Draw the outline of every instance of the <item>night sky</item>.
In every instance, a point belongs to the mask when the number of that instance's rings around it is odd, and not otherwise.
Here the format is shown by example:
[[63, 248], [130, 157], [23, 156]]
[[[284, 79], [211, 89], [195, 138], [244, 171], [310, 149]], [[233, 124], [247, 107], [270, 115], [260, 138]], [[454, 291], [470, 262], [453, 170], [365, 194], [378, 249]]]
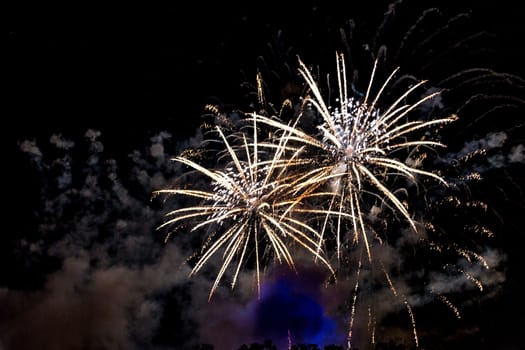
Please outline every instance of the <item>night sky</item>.
[[[346, 345], [345, 321], [333, 316], [348, 306], [351, 282], [323, 288], [323, 272], [305, 261], [296, 276], [283, 267], [269, 267], [261, 299], [257, 300], [252, 274], [245, 270], [233, 291], [225, 283], [209, 303], [208, 296], [216, 271], [213, 266], [190, 279], [187, 259], [197, 239], [186, 236], [164, 244], [164, 232], [155, 230], [171, 202], [152, 198], [153, 191], [169, 186], [182, 169], [169, 159], [200, 141], [199, 127], [207, 120], [205, 105], [216, 104], [226, 113], [252, 108], [256, 73], [261, 72], [267, 84], [267, 98], [278, 106], [298, 88], [297, 57], [323, 72], [335, 69], [335, 52], [343, 52], [361, 80], [356, 80], [355, 89], [363, 89], [373, 56], [381, 44], [386, 46], [386, 70], [401, 66], [401, 71], [447, 89], [440, 107], [444, 113], [459, 113], [457, 127], [443, 131], [448, 148], [443, 159], [456, 158], [459, 177], [477, 171], [484, 180], [469, 182], [468, 198], [488, 204], [485, 215], [465, 207], [441, 206], [430, 213], [445, 233], [442, 240], [474, 244], [495, 267], [478, 274], [485, 287], [481, 290], [447, 276], [447, 267], [433, 266], [430, 258], [407, 251], [411, 265], [422, 262], [442, 272], [428, 275], [428, 283], [460, 305], [461, 320], [423, 294], [427, 287], [411, 285], [420, 277], [417, 272], [401, 276], [411, 288], [420, 332], [420, 347], [426, 349], [522, 349], [521, 327], [525, 322], [525, 303], [521, 291], [523, 264], [525, 197], [525, 44], [525, 14], [510, 0], [488, 2], [396, 1], [354, 2], [308, 1], [284, 8], [280, 2], [229, 4], [191, 2], [185, 5], [127, 4], [11, 4], [6, 11], [3, 41], [4, 129], [5, 189], [4, 229], [0, 238], [0, 350], [51, 349], [190, 349], [200, 344], [213, 344], [217, 350], [237, 350], [241, 345], [270, 340], [286, 349], [290, 335], [295, 344]], [[393, 306], [382, 288], [372, 285], [363, 300], [385, 300], [378, 309], [382, 322], [378, 342], [411, 344], [411, 325], [402, 304]], [[490, 238], [461, 235], [473, 223], [488, 227], [493, 234]], [[453, 74], [475, 68], [487, 69], [455, 79]], [[384, 250], [383, 257], [392, 263], [401, 252]], [[468, 153], [482, 148], [486, 153], [468, 158]], [[350, 19], [355, 27], [349, 37]], [[402, 39], [413, 28], [408, 41]], [[426, 12], [426, 21], [418, 22]]]

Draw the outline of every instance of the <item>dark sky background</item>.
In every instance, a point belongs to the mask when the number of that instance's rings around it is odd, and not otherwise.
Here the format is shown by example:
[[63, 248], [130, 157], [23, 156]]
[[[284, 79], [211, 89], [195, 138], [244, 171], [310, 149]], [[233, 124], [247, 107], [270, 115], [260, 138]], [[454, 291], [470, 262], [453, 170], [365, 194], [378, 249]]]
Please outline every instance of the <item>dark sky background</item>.
[[[273, 66], [280, 78], [269, 77], [270, 91], [279, 104], [281, 88], [294, 77], [285, 71], [285, 63], [294, 68], [296, 54], [305, 62], [332, 70], [336, 50], [344, 50], [339, 30], [355, 20], [354, 37], [350, 39], [355, 68], [367, 77], [367, 47], [374, 49], [374, 35], [388, 10], [397, 20], [380, 39], [388, 46], [388, 66], [402, 65], [404, 72], [418, 71], [419, 77], [439, 81], [462, 69], [485, 67], [515, 76], [474, 83], [449, 99], [447, 110], [464, 112], [465, 118], [450, 135], [451, 153], [460, 157], [477, 146], [488, 149], [486, 158], [470, 166], [487, 178], [472, 190], [493, 209], [487, 220], [495, 235], [490, 245], [500, 264], [493, 275], [487, 274], [487, 287], [481, 293], [453, 291], [452, 295], [467, 306], [463, 320], [449, 322], [440, 310], [420, 311], [424, 349], [520, 349], [523, 345], [521, 333], [525, 312], [521, 288], [523, 267], [524, 161], [519, 147], [525, 142], [525, 88], [521, 77], [525, 77], [525, 16], [513, 1], [429, 1], [423, 5], [407, 0], [389, 8], [390, 1], [358, 2], [305, 1], [293, 6], [278, 2], [160, 4], [12, 4], [6, 9], [3, 42], [3, 137], [5, 188], [4, 229], [0, 238], [0, 350], [47, 349], [188, 349], [198, 343], [213, 343], [218, 350], [236, 349], [242, 344], [274, 336], [282, 341], [267, 310], [288, 310], [289, 314], [315, 323], [295, 326], [297, 337], [305, 342], [342, 341], [336, 322], [322, 313], [333, 308], [343, 289], [311, 293], [312, 286], [319, 282], [318, 273], [305, 266], [305, 280], [296, 280], [279, 271], [268, 281], [268, 298], [260, 306], [254, 301], [248, 273], [235, 291], [221, 290], [212, 307], [207, 301], [211, 276], [187, 280], [188, 267], [184, 264], [189, 242], [162, 244], [163, 236], [153, 228], [162, 221], [162, 203], [150, 200], [151, 191], [167, 186], [180, 169], [168, 159], [199, 140], [198, 130], [207, 103], [244, 107], [247, 102], [246, 82], [253, 84], [257, 70]], [[402, 36], [427, 8], [440, 7], [442, 20], [430, 21], [414, 37], [430, 42], [420, 53], [407, 50], [394, 57]], [[427, 36], [460, 13], [470, 13], [470, 20], [435, 38]], [[460, 109], [471, 87], [493, 97], [470, 108]], [[449, 56], [439, 56], [448, 42], [481, 33], [453, 48]], [[273, 59], [268, 44], [282, 54]], [[478, 120], [476, 116], [494, 108], [494, 112]], [[429, 57], [435, 59], [431, 67], [424, 64]], [[397, 340], [396, 330], [389, 335]]]

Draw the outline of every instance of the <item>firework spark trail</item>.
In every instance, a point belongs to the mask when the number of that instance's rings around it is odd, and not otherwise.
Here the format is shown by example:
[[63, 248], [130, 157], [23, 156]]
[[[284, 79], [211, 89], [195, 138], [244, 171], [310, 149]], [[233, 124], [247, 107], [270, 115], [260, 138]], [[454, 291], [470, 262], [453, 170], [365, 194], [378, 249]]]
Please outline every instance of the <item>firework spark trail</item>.
[[[184, 157], [177, 157], [175, 160], [194, 169], [212, 180], [213, 190], [173, 189], [160, 190], [156, 193], [162, 193], [184, 195], [204, 200], [204, 204], [176, 209], [166, 215], [171, 218], [158, 227], [172, 226], [183, 220], [196, 219], [200, 220], [190, 231], [195, 231], [205, 226], [213, 225], [215, 229], [202, 249], [203, 253], [191, 271], [190, 275], [196, 274], [220, 249], [224, 247], [223, 261], [209, 295], [209, 300], [217, 288], [223, 276], [236, 256], [238, 257], [231, 284], [234, 287], [241, 268], [246, 261], [251, 241], [254, 246], [258, 293], [260, 296], [260, 278], [262, 265], [260, 260], [261, 242], [269, 243], [279, 263], [285, 262], [295, 270], [293, 254], [290, 249], [295, 243], [305, 249], [327, 266], [330, 271], [335, 274], [329, 262], [316, 247], [320, 236], [316, 229], [301, 220], [294, 217], [295, 213], [318, 215], [328, 213], [322, 210], [303, 208], [301, 204], [305, 199], [322, 196], [324, 193], [302, 191], [299, 185], [304, 178], [302, 173], [289, 173], [289, 168], [293, 166], [295, 160], [282, 157], [286, 149], [287, 139], [282, 139], [274, 149], [273, 157], [267, 160], [259, 159], [259, 147], [266, 144], [258, 142], [256, 120], [254, 116], [252, 141], [248, 142], [246, 135], [242, 135], [243, 145], [235, 148], [230, 144], [221, 129], [217, 128], [233, 164], [222, 170], [210, 170]], [[240, 158], [242, 154], [241, 148], [246, 158]]]
[[353, 332], [354, 328], [354, 324], [356, 313], [356, 305], [358, 297], [359, 285], [359, 280], [360, 280], [359, 276], [361, 271], [362, 264], [361, 257], [359, 260], [358, 267], [356, 273], [356, 279], [354, 288], [353, 293], [351, 311], [349, 324], [348, 328], [347, 343], [347, 349], [351, 349], [352, 347]]
[[[415, 318], [412, 308], [412, 307], [405, 296], [404, 295], [402, 301], [405, 306], [410, 317], [412, 327], [412, 331], [414, 340], [416, 347], [418, 347], [419, 341], [416, 325]], [[390, 288], [394, 296], [399, 298], [399, 294], [393, 283], [393, 282], [389, 274], [384, 267], [382, 263], [382, 267], [381, 268]]]

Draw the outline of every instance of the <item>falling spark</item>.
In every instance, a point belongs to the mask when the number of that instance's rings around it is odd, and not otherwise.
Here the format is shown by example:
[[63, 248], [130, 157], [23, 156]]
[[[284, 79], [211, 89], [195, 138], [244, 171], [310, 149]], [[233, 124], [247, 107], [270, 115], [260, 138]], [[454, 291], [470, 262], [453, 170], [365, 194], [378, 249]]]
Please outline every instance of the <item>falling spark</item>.
[[447, 298], [443, 295], [436, 295], [437, 299], [439, 300], [449, 307], [453, 312], [457, 319], [461, 319], [461, 315], [457, 307]]
[[347, 349], [352, 349], [353, 327], [355, 319], [356, 313], [356, 305], [358, 297], [359, 285], [359, 275], [361, 271], [362, 263], [361, 264], [361, 259], [359, 259], [359, 264], [356, 273], [356, 279], [353, 292], [352, 302], [350, 316], [350, 320], [348, 329], [347, 342]]

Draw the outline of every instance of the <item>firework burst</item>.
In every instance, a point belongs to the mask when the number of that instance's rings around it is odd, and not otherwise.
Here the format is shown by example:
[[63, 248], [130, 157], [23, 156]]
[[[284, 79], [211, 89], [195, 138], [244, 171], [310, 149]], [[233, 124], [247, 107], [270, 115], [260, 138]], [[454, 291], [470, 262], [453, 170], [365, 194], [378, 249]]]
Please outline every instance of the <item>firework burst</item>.
[[[317, 167], [309, 173], [308, 180], [303, 186], [320, 187], [327, 184], [334, 194], [330, 200], [329, 213], [337, 212], [337, 258], [341, 258], [341, 245], [342, 241], [340, 220], [345, 212], [352, 219], [354, 244], [362, 239], [367, 252], [368, 260], [372, 260], [370, 245], [364, 218], [362, 199], [364, 194], [371, 194], [382, 201], [387, 201], [408, 223], [413, 230], [417, 230], [415, 221], [402, 201], [386, 183], [388, 177], [403, 177], [415, 183], [420, 175], [432, 178], [447, 186], [446, 181], [438, 175], [391, 157], [398, 149], [444, 147], [442, 143], [424, 138], [410, 140], [410, 136], [417, 131], [452, 122], [456, 116], [430, 120], [407, 120], [409, 113], [425, 102], [435, 97], [438, 93], [429, 94], [412, 104], [402, 102], [415, 90], [426, 82], [420, 82], [411, 87], [382, 112], [378, 107], [378, 100], [397, 70], [390, 75], [372, 101], [370, 95], [374, 80], [375, 64], [366, 93], [362, 101], [349, 96], [343, 55], [337, 55], [338, 85], [338, 106], [334, 108], [327, 106], [312, 75], [303, 62], [300, 61], [300, 72], [310, 88], [311, 95], [304, 98], [304, 109], [311, 111], [311, 107], [322, 116], [322, 124], [318, 126], [319, 134], [314, 136], [305, 133], [298, 129], [263, 116], [257, 118], [262, 122], [271, 125], [286, 132], [287, 137], [311, 147], [317, 150], [309, 154], [311, 162]], [[365, 189], [365, 184], [371, 185], [371, 189]]]
[[[210, 259], [214, 254], [223, 249], [222, 263], [209, 295], [210, 299], [231, 263], [237, 258], [231, 285], [234, 288], [239, 272], [253, 248], [258, 290], [260, 295], [261, 257], [272, 251], [279, 263], [284, 262], [294, 269], [294, 258], [290, 248], [297, 245], [305, 249], [319, 259], [333, 272], [332, 268], [321, 252], [316, 247], [320, 234], [305, 221], [295, 218], [295, 214], [308, 215], [326, 214], [326, 211], [313, 208], [307, 209], [301, 204], [305, 199], [329, 195], [329, 193], [303, 191], [299, 184], [305, 181], [303, 173], [290, 171], [302, 163], [293, 156], [284, 158], [287, 149], [285, 137], [276, 145], [269, 145], [258, 141], [256, 120], [254, 116], [253, 121], [253, 133], [249, 141], [245, 134], [234, 134], [236, 140], [242, 139], [242, 146], [232, 146], [220, 128], [216, 129], [225, 145], [231, 161], [222, 170], [210, 170], [185, 157], [178, 157], [174, 159], [211, 179], [211, 190], [192, 189], [182, 188], [161, 190], [156, 193], [183, 195], [200, 199], [204, 203], [174, 210], [166, 215], [170, 218], [158, 228], [172, 226], [182, 221], [191, 220], [198, 221], [190, 231], [195, 231], [207, 226], [214, 227], [202, 249], [202, 254], [190, 273], [196, 274]], [[274, 151], [270, 156], [266, 153], [264, 158], [260, 158], [260, 146]]]

